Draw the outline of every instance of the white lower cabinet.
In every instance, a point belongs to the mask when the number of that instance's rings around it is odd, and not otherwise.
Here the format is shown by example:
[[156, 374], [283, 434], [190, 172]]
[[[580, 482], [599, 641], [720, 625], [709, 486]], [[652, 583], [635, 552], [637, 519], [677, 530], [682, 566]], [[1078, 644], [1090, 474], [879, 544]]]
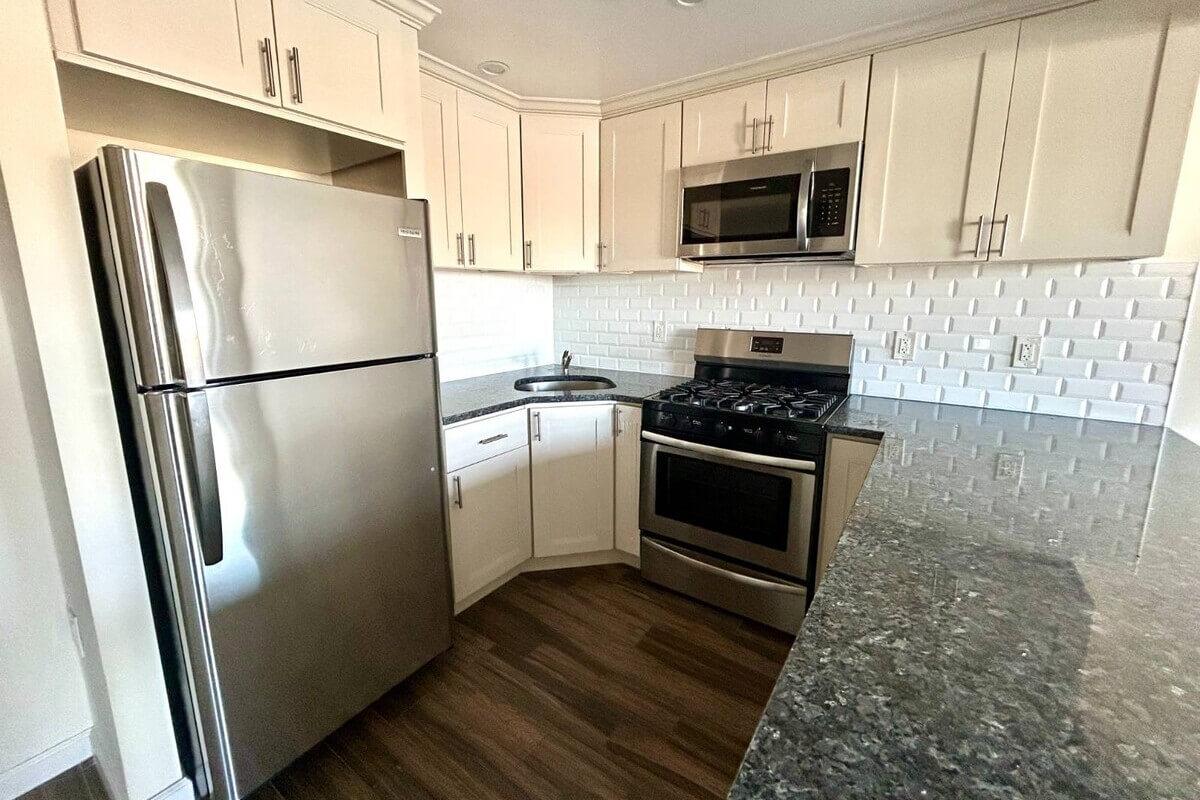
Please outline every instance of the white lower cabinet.
[[614, 544], [616, 549], [634, 555], [639, 555], [640, 537], [639, 514], [640, 486], [640, 438], [641, 410], [639, 406], [617, 404], [614, 411], [616, 416], [614, 456]]
[[455, 602], [460, 602], [530, 558], [532, 554], [531, 522], [529, 497], [530, 477], [528, 448], [523, 446], [452, 472], [448, 476], [450, 544]]
[[599, 405], [538, 405], [529, 410], [534, 556], [539, 558], [613, 549], [614, 519], [614, 423], [613, 404]]

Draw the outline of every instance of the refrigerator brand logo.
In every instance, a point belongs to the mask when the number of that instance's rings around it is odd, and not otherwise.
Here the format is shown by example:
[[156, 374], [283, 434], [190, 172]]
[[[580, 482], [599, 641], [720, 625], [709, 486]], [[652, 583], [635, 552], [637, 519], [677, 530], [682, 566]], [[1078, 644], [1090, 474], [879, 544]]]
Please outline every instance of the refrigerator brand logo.
[[423, 234], [421, 230], [416, 228], [410, 228], [402, 227], [398, 229], [398, 234], [400, 237], [411, 238], [423, 238]]

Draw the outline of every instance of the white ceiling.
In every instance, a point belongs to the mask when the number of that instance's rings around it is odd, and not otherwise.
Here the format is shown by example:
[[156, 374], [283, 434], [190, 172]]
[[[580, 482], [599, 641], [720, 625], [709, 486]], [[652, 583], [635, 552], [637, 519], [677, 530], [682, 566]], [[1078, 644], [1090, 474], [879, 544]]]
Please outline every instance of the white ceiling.
[[[923, 19], [935, 25], [937, 17], [952, 11], [959, 15], [973, 7], [1033, 8], [1046, 5], [1046, 0], [751, 0], [706, 0], [688, 9], [671, 0], [434, 0], [444, 12], [420, 34], [421, 49], [458, 67], [486, 78], [522, 96], [599, 100], [782, 52], [827, 43], [842, 37]], [[491, 58], [509, 63], [511, 70], [501, 77], [482, 76], [477, 64]]]

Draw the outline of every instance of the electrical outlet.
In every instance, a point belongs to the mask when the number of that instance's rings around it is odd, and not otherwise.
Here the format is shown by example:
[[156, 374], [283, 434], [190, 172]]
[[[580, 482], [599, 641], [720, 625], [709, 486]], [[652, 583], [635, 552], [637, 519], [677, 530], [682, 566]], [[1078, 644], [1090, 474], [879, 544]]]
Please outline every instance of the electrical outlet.
[[1015, 337], [1014, 349], [1012, 356], [1012, 366], [1031, 369], [1038, 369], [1040, 359], [1041, 337], [1034, 335], [1024, 335]]
[[886, 438], [883, 444], [883, 458], [886, 463], [899, 464], [903, 463], [905, 447], [905, 440], [895, 436], [891, 436]]
[[652, 341], [656, 343], [666, 343], [666, 329], [665, 322], [658, 320], [653, 323]]
[[915, 341], [915, 337], [913, 333], [909, 332], [895, 332], [893, 340], [892, 358], [898, 360], [910, 360], [914, 357]]
[[1023, 471], [1024, 453], [1013, 453], [1001, 452], [996, 454], [995, 477], [996, 481], [1019, 483]]

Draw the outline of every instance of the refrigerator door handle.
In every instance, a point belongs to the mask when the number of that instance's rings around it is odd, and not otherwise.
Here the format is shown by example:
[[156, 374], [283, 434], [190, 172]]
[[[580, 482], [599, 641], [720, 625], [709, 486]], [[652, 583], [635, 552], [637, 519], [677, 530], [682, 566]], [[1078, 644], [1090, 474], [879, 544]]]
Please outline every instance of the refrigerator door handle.
[[215, 565], [223, 560], [223, 538], [220, 501], [217, 483], [217, 472], [208, 402], [204, 392], [164, 393], [166, 434], [171, 452], [172, 483], [176, 486], [187, 537], [194, 542], [193, 553], [198, 549], [205, 566]]
[[146, 205], [154, 255], [158, 270], [166, 284], [173, 343], [173, 355], [178, 378], [177, 384], [185, 388], [199, 388], [205, 385], [205, 375], [191, 291], [175, 216], [167, 187], [163, 183], [147, 182], [144, 188]]

